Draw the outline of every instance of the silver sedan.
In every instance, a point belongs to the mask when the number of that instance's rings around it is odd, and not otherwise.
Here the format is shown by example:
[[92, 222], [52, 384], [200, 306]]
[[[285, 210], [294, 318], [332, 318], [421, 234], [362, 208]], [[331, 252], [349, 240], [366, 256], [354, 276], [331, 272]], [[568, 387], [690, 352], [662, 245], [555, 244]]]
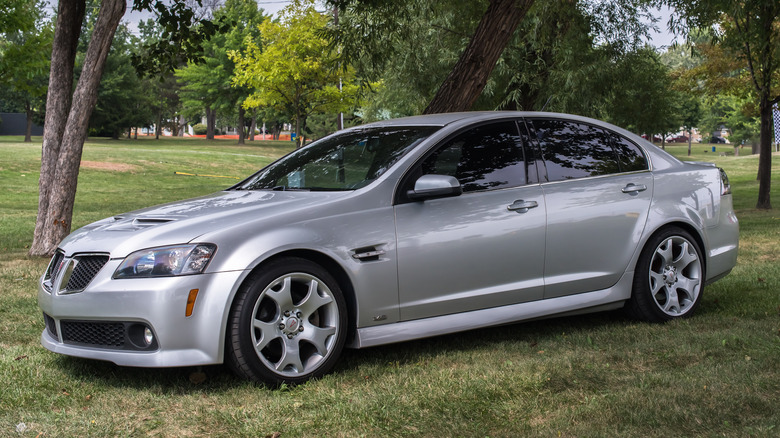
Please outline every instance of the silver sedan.
[[226, 362], [240, 376], [267, 384], [298, 383], [330, 372], [345, 347], [362, 348], [531, 319], [623, 308], [634, 318], [657, 323], [692, 315], [701, 301], [703, 286], [724, 276], [736, 265], [738, 232], [727, 175], [713, 164], [682, 162], [635, 135], [600, 121], [564, 114], [504, 112], [474, 112], [412, 117], [369, 124], [339, 132], [288, 154], [235, 186], [211, 195], [113, 216], [77, 230], [63, 241], [39, 283], [38, 302], [44, 314], [43, 346], [57, 353], [143, 367], [193, 366]]

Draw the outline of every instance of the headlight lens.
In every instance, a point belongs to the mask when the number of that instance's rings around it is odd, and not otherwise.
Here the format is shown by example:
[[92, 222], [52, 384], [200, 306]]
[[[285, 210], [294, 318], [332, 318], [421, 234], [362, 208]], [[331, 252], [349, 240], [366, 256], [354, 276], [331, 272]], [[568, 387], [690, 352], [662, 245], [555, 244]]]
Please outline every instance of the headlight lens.
[[216, 246], [212, 244], [188, 244], [186, 245], [177, 245], [146, 249], [134, 252], [127, 257], [116, 270], [113, 276], [114, 279], [159, 277], [189, 275], [202, 273], [207, 266], [216, 250]]

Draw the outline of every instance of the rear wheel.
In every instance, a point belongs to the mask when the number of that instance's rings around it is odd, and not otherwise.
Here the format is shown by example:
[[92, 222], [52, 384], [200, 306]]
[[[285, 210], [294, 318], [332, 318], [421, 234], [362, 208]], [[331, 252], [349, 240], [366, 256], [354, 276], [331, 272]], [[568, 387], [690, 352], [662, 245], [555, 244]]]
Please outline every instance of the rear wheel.
[[228, 363], [237, 374], [254, 381], [275, 385], [283, 383], [294, 384], [321, 376], [331, 370], [341, 353], [346, 339], [347, 315], [346, 305], [339, 285], [324, 268], [308, 260], [297, 258], [282, 258], [271, 263], [245, 282], [235, 300], [228, 323], [226, 353]]
[[685, 230], [674, 226], [660, 231], [649, 240], [639, 258], [635, 272], [632, 297], [627, 304], [626, 309], [630, 315], [638, 319], [654, 322], [661, 322], [692, 315], [701, 299], [704, 282], [704, 266], [700, 249], [694, 238]]

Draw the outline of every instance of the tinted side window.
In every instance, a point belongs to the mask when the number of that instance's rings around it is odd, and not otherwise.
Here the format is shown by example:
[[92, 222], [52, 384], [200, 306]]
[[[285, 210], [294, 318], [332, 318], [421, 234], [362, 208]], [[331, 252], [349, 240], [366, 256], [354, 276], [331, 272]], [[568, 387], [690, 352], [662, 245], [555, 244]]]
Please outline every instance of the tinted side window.
[[634, 171], [647, 170], [648, 166], [646, 158], [642, 150], [637, 145], [625, 138], [616, 134], [611, 134], [613, 144], [618, 155], [622, 172], [629, 172]]
[[570, 121], [558, 120], [537, 119], [532, 121], [537, 139], [545, 162], [549, 181], [554, 181], [602, 175], [621, 172], [617, 157], [609, 142], [607, 135], [604, 131], [589, 125]]
[[442, 146], [422, 163], [422, 173], [454, 176], [461, 183], [464, 192], [522, 185], [526, 183], [526, 175], [522, 148], [516, 124], [512, 121], [508, 121], [477, 127], [459, 135]]

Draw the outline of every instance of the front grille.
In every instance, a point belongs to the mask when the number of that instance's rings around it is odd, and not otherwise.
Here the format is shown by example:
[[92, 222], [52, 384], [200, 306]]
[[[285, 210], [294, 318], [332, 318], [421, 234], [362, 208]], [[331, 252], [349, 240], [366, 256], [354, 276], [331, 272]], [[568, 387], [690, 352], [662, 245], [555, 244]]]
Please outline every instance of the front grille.
[[85, 256], [78, 256], [74, 257], [77, 263], [69, 279], [65, 288], [66, 291], [79, 291], [85, 289], [87, 286], [100, 270], [109, 260], [109, 256], [105, 255], [89, 255]]
[[56, 339], [57, 337], [57, 333], [56, 324], [53, 318], [52, 318], [48, 315], [44, 313], [43, 315], [46, 328], [50, 335]]
[[64, 343], [71, 344], [76, 344], [107, 348], [123, 349], [125, 342], [125, 324], [112, 322], [89, 322], [67, 321], [61, 321], [60, 324]]

